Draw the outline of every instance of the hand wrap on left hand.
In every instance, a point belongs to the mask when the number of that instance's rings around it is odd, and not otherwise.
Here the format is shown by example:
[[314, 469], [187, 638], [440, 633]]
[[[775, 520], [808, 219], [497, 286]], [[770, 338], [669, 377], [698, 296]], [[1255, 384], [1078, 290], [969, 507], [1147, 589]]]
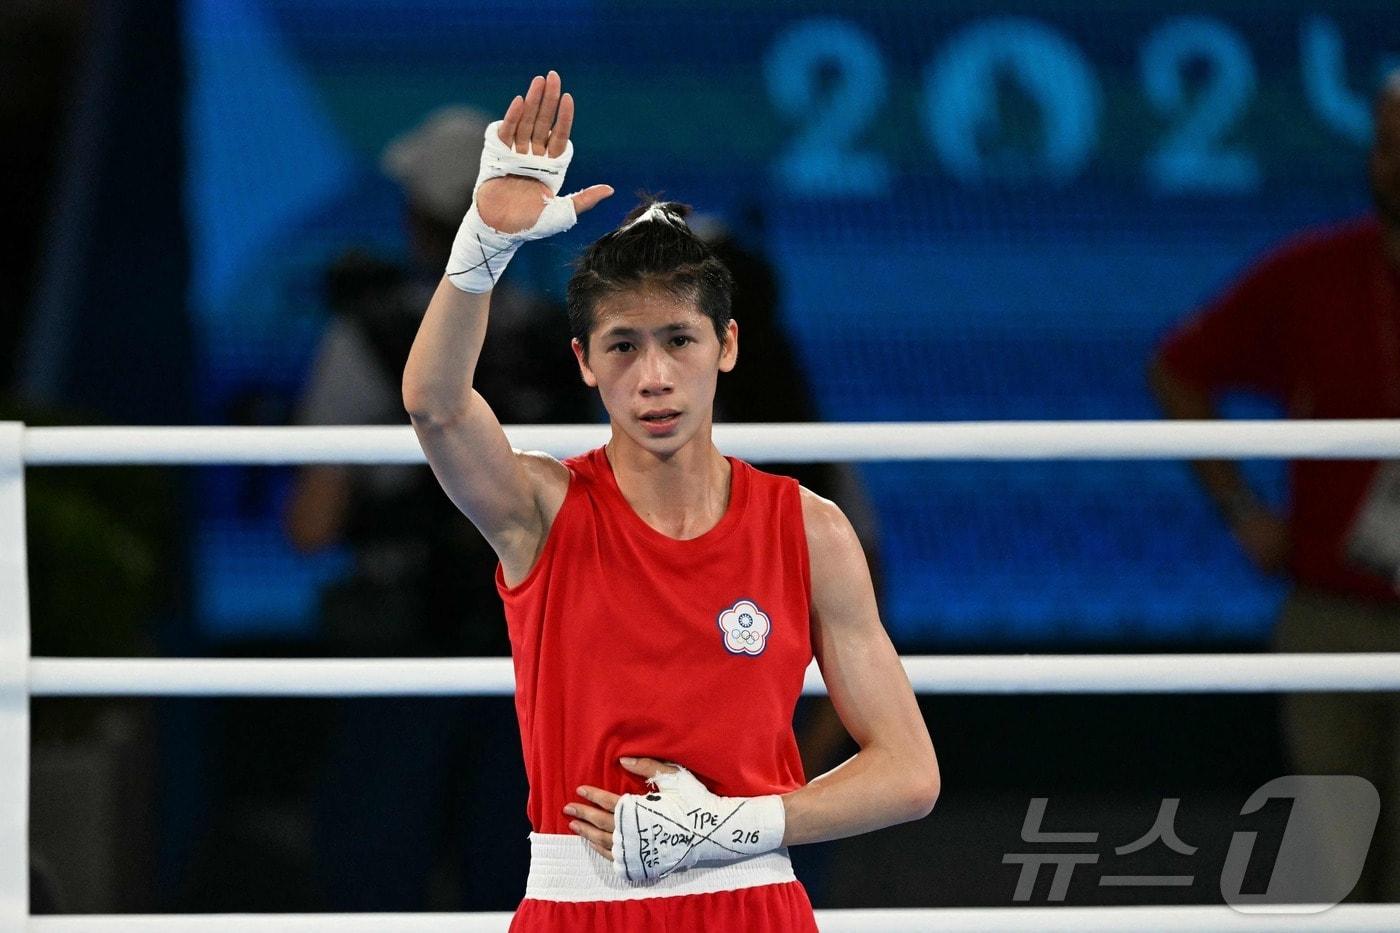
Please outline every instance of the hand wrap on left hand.
[[655, 790], [645, 795], [627, 794], [619, 798], [614, 810], [613, 861], [616, 872], [631, 882], [650, 882], [701, 863], [729, 862], [781, 848], [785, 829], [785, 809], [778, 795], [755, 797], [721, 797], [712, 793], [684, 767], [673, 773], [660, 773], [648, 780]]

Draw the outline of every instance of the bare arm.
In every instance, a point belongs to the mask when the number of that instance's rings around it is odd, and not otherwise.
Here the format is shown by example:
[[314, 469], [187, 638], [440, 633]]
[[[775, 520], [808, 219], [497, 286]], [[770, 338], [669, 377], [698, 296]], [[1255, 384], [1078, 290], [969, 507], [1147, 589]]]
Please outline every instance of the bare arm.
[[785, 845], [838, 839], [921, 818], [930, 812], [940, 791], [940, 774], [932, 743], [900, 660], [880, 621], [871, 579], [859, 541], [849, 521], [834, 504], [803, 489], [803, 507], [811, 564], [814, 649], [834, 707], [860, 750], [843, 764], [783, 797], [786, 814]]
[[[409, 355], [403, 378], [403, 400], [430, 466], [449, 497], [482, 533], [502, 560], [508, 583], [521, 579], [535, 559], [552, 515], [563, 498], [568, 473], [552, 457], [513, 450], [492, 410], [473, 388], [474, 374], [486, 333], [490, 293], [472, 294], [457, 289], [445, 275], [431, 300]], [[526, 95], [511, 101], [498, 135], [519, 152], [545, 152], [556, 157], [564, 151], [573, 124], [573, 97], [562, 93], [558, 74], [534, 78]], [[525, 177], [510, 176], [486, 181], [476, 193], [476, 207], [484, 222], [501, 233], [515, 233], [533, 227], [551, 193], [541, 182]], [[573, 196], [575, 211], [583, 212], [613, 192], [606, 186], [594, 186]]]
[[[1254, 564], [1265, 572], [1279, 572], [1286, 562], [1289, 546], [1287, 525], [1279, 517], [1273, 514], [1248, 485], [1237, 463], [1230, 460], [1200, 460], [1192, 462], [1192, 467], [1200, 483], [1221, 513], [1240, 545]], [[1213, 420], [1221, 417], [1218, 408], [1208, 393], [1184, 382], [1172, 374], [1159, 358], [1149, 368], [1149, 385], [1167, 418], [1183, 420]]]
[[552, 487], [567, 484], [567, 477], [558, 475], [551, 485], [550, 463], [537, 457], [538, 468], [531, 470], [525, 454], [513, 450], [493, 412], [471, 383], [485, 333], [490, 294], [464, 294], [445, 280], [441, 281], [419, 328], [406, 366], [403, 385], [404, 402], [425, 455], [443, 489], [460, 510], [473, 522], [517, 580], [532, 561], [545, 530], [542, 500]]

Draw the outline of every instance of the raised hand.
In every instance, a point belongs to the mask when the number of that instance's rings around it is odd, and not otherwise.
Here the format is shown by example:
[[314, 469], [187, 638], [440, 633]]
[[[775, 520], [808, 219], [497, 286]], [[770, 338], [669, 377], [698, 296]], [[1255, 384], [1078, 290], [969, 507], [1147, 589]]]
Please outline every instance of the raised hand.
[[[557, 72], [550, 70], [547, 75], [533, 78], [524, 96], [517, 95], [508, 107], [499, 128], [499, 140], [522, 154], [546, 155], [556, 158], [564, 153], [574, 121], [574, 101], [570, 94], [562, 92], [562, 82]], [[483, 222], [501, 233], [513, 234], [534, 226], [548, 200], [554, 196], [546, 185], [536, 179], [512, 175], [485, 181], [476, 192], [476, 205]], [[609, 185], [595, 185], [571, 195], [576, 213], [583, 213], [614, 192]]]

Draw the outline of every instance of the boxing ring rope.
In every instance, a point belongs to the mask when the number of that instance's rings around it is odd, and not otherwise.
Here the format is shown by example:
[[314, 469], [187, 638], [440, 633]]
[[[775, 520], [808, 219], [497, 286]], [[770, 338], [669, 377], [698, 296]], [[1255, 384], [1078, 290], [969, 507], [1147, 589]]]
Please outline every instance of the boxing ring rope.
[[[943, 459], [982, 460], [1147, 459], [1215, 458], [1366, 459], [1400, 457], [1400, 420], [1352, 420], [1348, 421], [1220, 421], [1196, 422], [1065, 421], [934, 423], [717, 424], [713, 435], [723, 451], [753, 462], [872, 461]], [[411, 428], [406, 427], [333, 427], [241, 428], [217, 427], [28, 428], [24, 433], [24, 460], [29, 465], [135, 464], [283, 464], [316, 462], [421, 464], [425, 460]], [[508, 426], [512, 446], [566, 457], [602, 444], [610, 436], [607, 425]]]
[[[199, 929], [202, 933], [337, 928], [375, 931], [504, 930], [508, 914], [108, 915], [30, 917], [27, 909], [29, 702], [32, 696], [131, 695], [347, 696], [372, 695], [510, 694], [514, 688], [507, 659], [263, 660], [31, 658], [24, 514], [25, 466], [105, 464], [168, 464], [423, 463], [423, 454], [408, 427], [302, 428], [34, 428], [0, 422], [0, 763], [0, 929], [66, 933]], [[1060, 422], [717, 425], [714, 439], [726, 452], [754, 462], [942, 460], [1044, 460], [1225, 458], [1356, 459], [1400, 458], [1400, 420], [1317, 422]], [[1400, 690], [1400, 654], [1296, 655], [1227, 655], [912, 657], [903, 659], [916, 690], [925, 693], [1248, 692], [1291, 690]], [[1343, 905], [1318, 914], [1244, 914], [1222, 906], [820, 911], [817, 917], [825, 930], [1137, 930], [1391, 930], [1400, 928], [1400, 905]], [[567, 456], [604, 442], [607, 426], [508, 427], [513, 446]], [[809, 670], [804, 693], [825, 692], [815, 669]]]
[[[1400, 655], [1379, 653], [1343, 654], [1222, 654], [955, 656], [905, 656], [901, 658], [915, 692], [925, 694], [1171, 693], [1341, 691], [1400, 691]], [[513, 672], [509, 658], [395, 659], [390, 663], [377, 659], [40, 659], [28, 662], [30, 696], [434, 696], [453, 695], [508, 696], [514, 693]], [[815, 663], [807, 670], [804, 695], [826, 695], [826, 689]]]

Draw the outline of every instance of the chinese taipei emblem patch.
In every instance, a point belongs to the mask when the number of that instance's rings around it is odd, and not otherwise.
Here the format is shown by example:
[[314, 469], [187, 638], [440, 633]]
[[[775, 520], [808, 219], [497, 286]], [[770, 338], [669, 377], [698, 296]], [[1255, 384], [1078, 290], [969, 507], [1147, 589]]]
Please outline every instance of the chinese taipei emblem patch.
[[718, 624], [723, 636], [723, 643], [726, 650], [732, 654], [757, 656], [765, 650], [767, 639], [771, 631], [771, 620], [753, 601], [744, 599], [718, 614]]

